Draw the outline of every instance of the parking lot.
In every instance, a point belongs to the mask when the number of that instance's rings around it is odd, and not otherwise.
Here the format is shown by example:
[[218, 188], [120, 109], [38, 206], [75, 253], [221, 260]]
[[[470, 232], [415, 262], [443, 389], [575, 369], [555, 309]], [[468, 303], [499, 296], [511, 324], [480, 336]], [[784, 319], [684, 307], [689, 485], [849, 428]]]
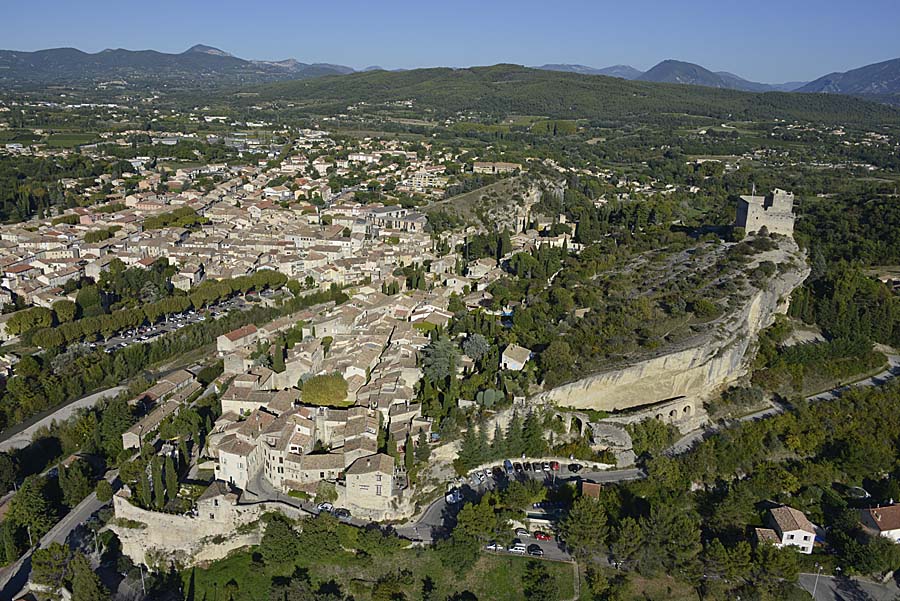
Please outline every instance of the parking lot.
[[134, 344], [150, 342], [161, 336], [202, 321], [209, 318], [217, 319], [226, 315], [229, 311], [245, 309], [247, 305], [244, 300], [237, 297], [210, 307], [203, 312], [191, 310], [181, 314], [170, 315], [162, 322], [151, 325], [146, 325], [119, 333], [103, 343], [91, 343], [92, 348], [100, 347], [109, 353], [115, 350], [122, 349]]
[[[529, 479], [542, 481], [549, 486], [579, 478], [579, 474], [584, 473], [586, 469], [576, 461], [568, 463], [551, 461], [510, 460], [498, 464], [473, 470], [465, 477], [457, 478], [443, 499], [441, 515], [445, 517], [454, 515], [461, 507], [464, 500], [475, 502], [487, 491], [504, 488], [513, 480], [523, 481]], [[531, 532], [519, 531], [511, 545], [489, 544], [485, 550], [494, 553], [541, 557], [546, 559], [567, 561], [571, 558], [554, 532], [561, 510], [565, 509], [564, 504], [547, 501], [536, 504], [526, 512], [528, 523], [537, 524]], [[535, 536], [535, 531], [548, 535], [544, 541]]]

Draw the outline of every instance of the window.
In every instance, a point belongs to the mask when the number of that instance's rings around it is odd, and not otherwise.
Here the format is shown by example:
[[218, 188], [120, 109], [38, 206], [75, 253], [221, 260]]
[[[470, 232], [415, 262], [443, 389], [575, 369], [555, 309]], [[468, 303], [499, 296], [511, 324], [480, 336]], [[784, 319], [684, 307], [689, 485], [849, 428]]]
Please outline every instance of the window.
[[376, 475], [376, 480], [377, 482], [381, 482], [382, 481], [382, 477], [379, 473], [379, 475]]
[[215, 514], [211, 513], [209, 515], [209, 519], [212, 520], [213, 520], [215, 516], [213, 515]]
[[376, 495], [381, 496], [382, 494], [382, 486], [378, 485], [377, 487], [376, 485]]
[[794, 535], [792, 534], [788, 534], [787, 537], [788, 540], [792, 540], [794, 539]]
[[325, 477], [325, 472], [323, 471], [321, 472], [320, 473], [320, 479], [324, 479]]
[[808, 535], [804, 535], [803, 538], [804, 541], [808, 541], [810, 540], [810, 536]]

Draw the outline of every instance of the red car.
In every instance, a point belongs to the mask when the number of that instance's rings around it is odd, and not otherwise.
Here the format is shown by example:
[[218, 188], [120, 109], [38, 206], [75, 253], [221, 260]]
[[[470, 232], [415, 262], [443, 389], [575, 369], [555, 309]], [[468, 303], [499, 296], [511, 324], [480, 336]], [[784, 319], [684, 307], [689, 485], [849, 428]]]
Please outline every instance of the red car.
[[533, 534], [534, 538], [541, 541], [550, 541], [552, 537], [548, 534], [544, 532], [539, 531], [535, 531]]
[[550, 463], [550, 466], [551, 470], [555, 471], [559, 471], [560, 467], [560, 465], [558, 462], [554, 461]]

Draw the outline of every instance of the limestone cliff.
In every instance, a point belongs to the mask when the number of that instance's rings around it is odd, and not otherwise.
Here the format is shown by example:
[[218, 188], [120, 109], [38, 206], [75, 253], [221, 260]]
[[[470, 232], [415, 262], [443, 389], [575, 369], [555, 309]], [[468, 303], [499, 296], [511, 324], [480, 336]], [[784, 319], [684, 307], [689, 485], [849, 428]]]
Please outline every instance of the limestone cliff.
[[738, 308], [719, 320], [711, 330], [668, 352], [664, 350], [656, 355], [624, 367], [600, 372], [542, 393], [539, 400], [553, 402], [560, 406], [616, 411], [638, 407], [681, 396], [702, 398], [745, 375], [758, 332], [772, 324], [776, 313], [785, 313], [790, 293], [803, 282], [810, 272], [803, 254], [791, 238], [781, 238], [777, 249], [754, 256], [747, 269], [751, 269], [763, 261], [771, 261], [782, 267], [761, 289], [748, 287], [744, 292], [744, 299]]

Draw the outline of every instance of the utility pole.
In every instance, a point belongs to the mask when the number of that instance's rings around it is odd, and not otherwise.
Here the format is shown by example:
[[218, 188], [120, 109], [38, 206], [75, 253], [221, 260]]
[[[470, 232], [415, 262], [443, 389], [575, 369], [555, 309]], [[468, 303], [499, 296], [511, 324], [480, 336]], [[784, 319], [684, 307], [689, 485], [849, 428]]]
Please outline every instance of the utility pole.
[[816, 600], [816, 595], [818, 580], [823, 568], [820, 564], [816, 563], [815, 565], [817, 569], [816, 577], [814, 583], [814, 587], [812, 593], [813, 600]]

